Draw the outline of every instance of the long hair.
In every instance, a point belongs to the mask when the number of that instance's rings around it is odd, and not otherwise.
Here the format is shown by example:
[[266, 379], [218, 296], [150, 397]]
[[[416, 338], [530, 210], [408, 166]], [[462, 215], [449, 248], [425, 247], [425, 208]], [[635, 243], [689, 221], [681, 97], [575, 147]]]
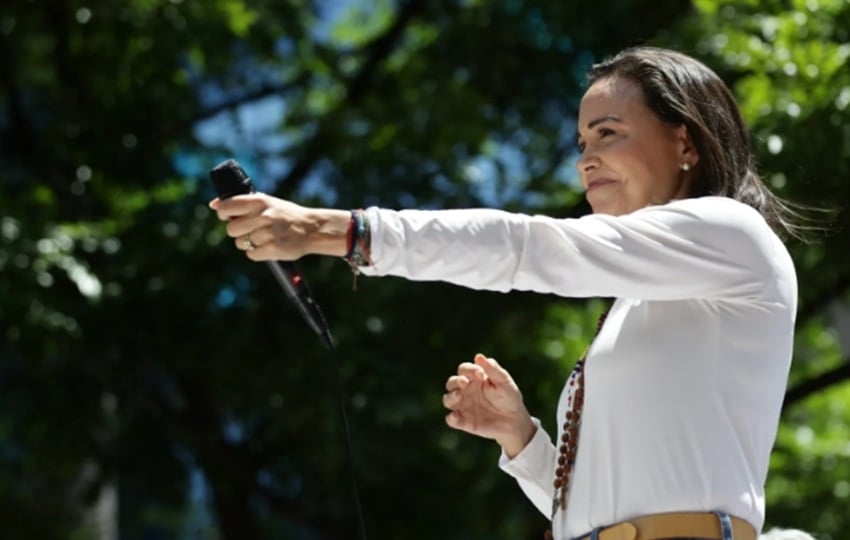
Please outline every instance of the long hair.
[[783, 237], [792, 236], [802, 239], [801, 215], [788, 203], [773, 193], [762, 180], [756, 168], [750, 142], [750, 134], [734, 95], [716, 73], [698, 60], [679, 52], [655, 47], [641, 46], [626, 49], [614, 56], [592, 66], [587, 73], [589, 85], [601, 79], [616, 77], [628, 78], [639, 84], [649, 107], [662, 121], [671, 125], [685, 125], [700, 157], [691, 186], [690, 197], [710, 195], [725, 196], [742, 202], [756, 209], [776, 233]]

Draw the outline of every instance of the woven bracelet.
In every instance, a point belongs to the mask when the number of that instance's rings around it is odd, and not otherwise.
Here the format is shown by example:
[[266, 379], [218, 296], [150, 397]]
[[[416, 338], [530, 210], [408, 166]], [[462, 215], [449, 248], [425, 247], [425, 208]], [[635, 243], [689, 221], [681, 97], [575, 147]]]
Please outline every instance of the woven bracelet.
[[344, 258], [350, 267], [354, 276], [353, 285], [353, 290], [357, 290], [357, 277], [360, 273], [360, 267], [369, 266], [372, 264], [369, 252], [371, 238], [368, 218], [362, 209], [351, 210], [351, 218], [347, 235], [347, 253]]

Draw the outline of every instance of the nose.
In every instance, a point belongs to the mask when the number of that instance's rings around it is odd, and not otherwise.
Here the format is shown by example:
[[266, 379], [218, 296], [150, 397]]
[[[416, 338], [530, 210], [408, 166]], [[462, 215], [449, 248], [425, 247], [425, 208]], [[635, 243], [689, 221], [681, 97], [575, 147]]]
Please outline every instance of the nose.
[[580, 175], [588, 173], [600, 166], [601, 162], [597, 154], [587, 149], [581, 153], [576, 163], [576, 167]]

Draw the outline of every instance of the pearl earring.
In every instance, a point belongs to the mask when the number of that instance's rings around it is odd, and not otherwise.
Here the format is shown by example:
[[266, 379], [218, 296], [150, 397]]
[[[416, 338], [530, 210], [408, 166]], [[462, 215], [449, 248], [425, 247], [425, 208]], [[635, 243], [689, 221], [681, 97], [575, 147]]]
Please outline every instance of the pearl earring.
[[691, 167], [692, 166], [688, 163], [686, 162], [681, 164], [681, 169], [684, 171], [689, 171]]

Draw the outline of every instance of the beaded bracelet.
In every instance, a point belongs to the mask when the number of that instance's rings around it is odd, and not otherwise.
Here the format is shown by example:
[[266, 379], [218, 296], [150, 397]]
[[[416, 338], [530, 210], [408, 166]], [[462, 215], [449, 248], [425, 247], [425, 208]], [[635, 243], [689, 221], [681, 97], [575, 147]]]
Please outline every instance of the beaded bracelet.
[[347, 252], [344, 258], [352, 270], [354, 276], [353, 283], [353, 290], [357, 290], [357, 277], [360, 273], [360, 267], [370, 266], [372, 262], [369, 254], [371, 238], [368, 218], [362, 209], [352, 209], [351, 216], [347, 233]]

